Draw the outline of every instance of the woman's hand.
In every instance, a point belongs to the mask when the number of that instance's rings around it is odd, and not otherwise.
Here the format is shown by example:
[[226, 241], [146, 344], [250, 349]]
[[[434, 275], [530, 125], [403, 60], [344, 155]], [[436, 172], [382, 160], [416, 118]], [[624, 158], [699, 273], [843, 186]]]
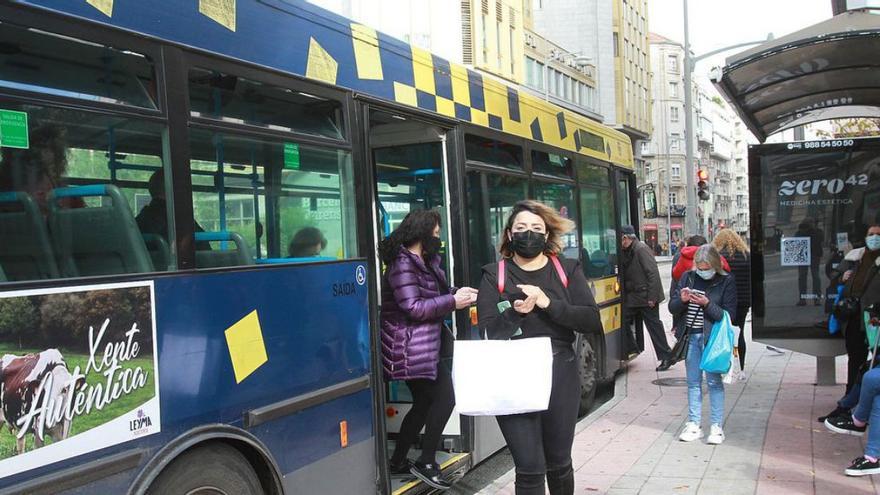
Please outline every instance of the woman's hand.
[[527, 299], [519, 300], [515, 300], [513, 306], [514, 310], [522, 314], [527, 314], [531, 312], [534, 308], [538, 297], [534, 295], [530, 295], [525, 298]]
[[844, 282], [846, 282], [852, 277], [853, 273], [853, 271], [851, 270], [847, 270], [847, 271], [843, 273], [841, 280]]
[[709, 304], [710, 300], [704, 295], [697, 294], [693, 294], [691, 297], [691, 301], [697, 304], [702, 307], [706, 307]]
[[535, 303], [539, 308], [544, 309], [548, 307], [550, 303], [549, 299], [543, 291], [543, 290], [536, 286], [523, 284], [517, 285], [517, 287], [523, 291], [528, 297], [535, 296]]
[[463, 287], [458, 289], [454, 295], [456, 309], [463, 309], [475, 303], [477, 298], [478, 292], [477, 290], [469, 287]]
[[689, 289], [687, 288], [682, 288], [680, 291], [680, 300], [684, 303], [689, 303], [691, 300], [691, 293]]

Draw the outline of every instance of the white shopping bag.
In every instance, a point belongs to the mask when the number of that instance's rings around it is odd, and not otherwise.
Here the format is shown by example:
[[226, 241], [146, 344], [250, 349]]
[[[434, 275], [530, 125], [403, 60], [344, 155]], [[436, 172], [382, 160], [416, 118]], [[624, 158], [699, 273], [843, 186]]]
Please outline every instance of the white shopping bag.
[[472, 416], [505, 415], [546, 410], [548, 408], [552, 384], [552, 350], [549, 336], [514, 340], [459, 340], [455, 342], [452, 376], [454, 385], [456, 408], [460, 414]]

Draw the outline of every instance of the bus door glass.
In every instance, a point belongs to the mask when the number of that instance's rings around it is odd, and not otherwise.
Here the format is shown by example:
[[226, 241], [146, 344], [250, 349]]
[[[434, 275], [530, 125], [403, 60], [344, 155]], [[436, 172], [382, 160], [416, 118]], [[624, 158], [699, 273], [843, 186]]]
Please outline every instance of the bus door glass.
[[579, 188], [579, 196], [581, 216], [581, 236], [584, 273], [589, 281], [596, 301], [599, 306], [605, 334], [605, 357], [606, 375], [609, 376], [615, 372], [620, 361], [622, 345], [620, 329], [622, 321], [622, 310], [620, 302], [620, 282], [617, 269], [618, 255], [617, 233], [615, 225], [615, 208], [619, 211], [617, 215], [621, 222], [629, 222], [628, 195], [624, 195], [628, 190], [627, 180], [619, 181], [622, 197], [615, 206], [609, 169], [578, 159], [576, 165]]
[[[450, 285], [454, 286], [454, 258], [451, 248], [446, 130], [399, 115], [383, 112], [371, 112], [370, 117], [369, 140], [376, 183], [376, 229], [375, 242], [379, 242], [398, 228], [409, 212], [422, 209], [436, 210], [441, 216], [441, 263]], [[393, 441], [400, 429], [401, 423], [412, 404], [412, 395], [404, 382], [391, 381], [386, 388], [386, 426], [389, 436], [388, 449], [389, 455], [394, 446]], [[448, 451], [455, 450], [460, 432], [459, 417], [454, 412], [444, 431], [444, 441], [436, 457], [441, 463], [452, 455]], [[392, 488], [397, 489], [402, 482], [400, 478], [392, 478]], [[384, 273], [386, 266], [378, 259], [377, 273]], [[447, 323], [455, 333], [455, 323], [450, 314]], [[385, 279], [379, 276], [379, 295]]]

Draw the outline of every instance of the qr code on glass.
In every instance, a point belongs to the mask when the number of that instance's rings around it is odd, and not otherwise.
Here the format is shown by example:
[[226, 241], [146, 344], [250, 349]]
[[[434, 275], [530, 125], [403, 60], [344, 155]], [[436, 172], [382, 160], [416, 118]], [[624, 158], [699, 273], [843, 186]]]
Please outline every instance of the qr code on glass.
[[790, 237], [788, 238], [783, 238], [781, 242], [781, 266], [809, 266], [811, 262], [811, 248], [810, 237]]

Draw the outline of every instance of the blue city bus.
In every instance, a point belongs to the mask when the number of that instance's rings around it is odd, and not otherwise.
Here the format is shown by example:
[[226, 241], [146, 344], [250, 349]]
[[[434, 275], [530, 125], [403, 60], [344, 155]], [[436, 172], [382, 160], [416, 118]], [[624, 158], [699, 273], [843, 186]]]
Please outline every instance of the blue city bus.
[[[566, 238], [564, 256], [580, 258], [601, 311], [605, 334], [579, 340], [583, 413], [590, 409], [599, 383], [609, 381], [624, 364], [617, 230], [636, 219], [632, 148], [627, 136], [519, 89], [299, 0], [156, 0], [148, 3], [101, 0], [32, 0], [0, 4], [0, 420], [0, 493], [419, 493], [427, 490], [413, 479], [389, 477], [386, 458], [410, 401], [405, 385], [383, 381], [379, 354], [378, 311], [382, 269], [374, 248], [414, 208], [436, 208], [443, 216], [444, 265], [453, 285], [478, 285], [483, 264], [495, 262], [504, 219], [516, 201], [529, 197], [544, 201], [575, 221], [578, 229]], [[459, 475], [500, 449], [504, 442], [493, 419], [453, 415], [445, 431], [440, 456], [445, 473]], [[459, 339], [477, 338], [475, 308], [448, 321]]]

